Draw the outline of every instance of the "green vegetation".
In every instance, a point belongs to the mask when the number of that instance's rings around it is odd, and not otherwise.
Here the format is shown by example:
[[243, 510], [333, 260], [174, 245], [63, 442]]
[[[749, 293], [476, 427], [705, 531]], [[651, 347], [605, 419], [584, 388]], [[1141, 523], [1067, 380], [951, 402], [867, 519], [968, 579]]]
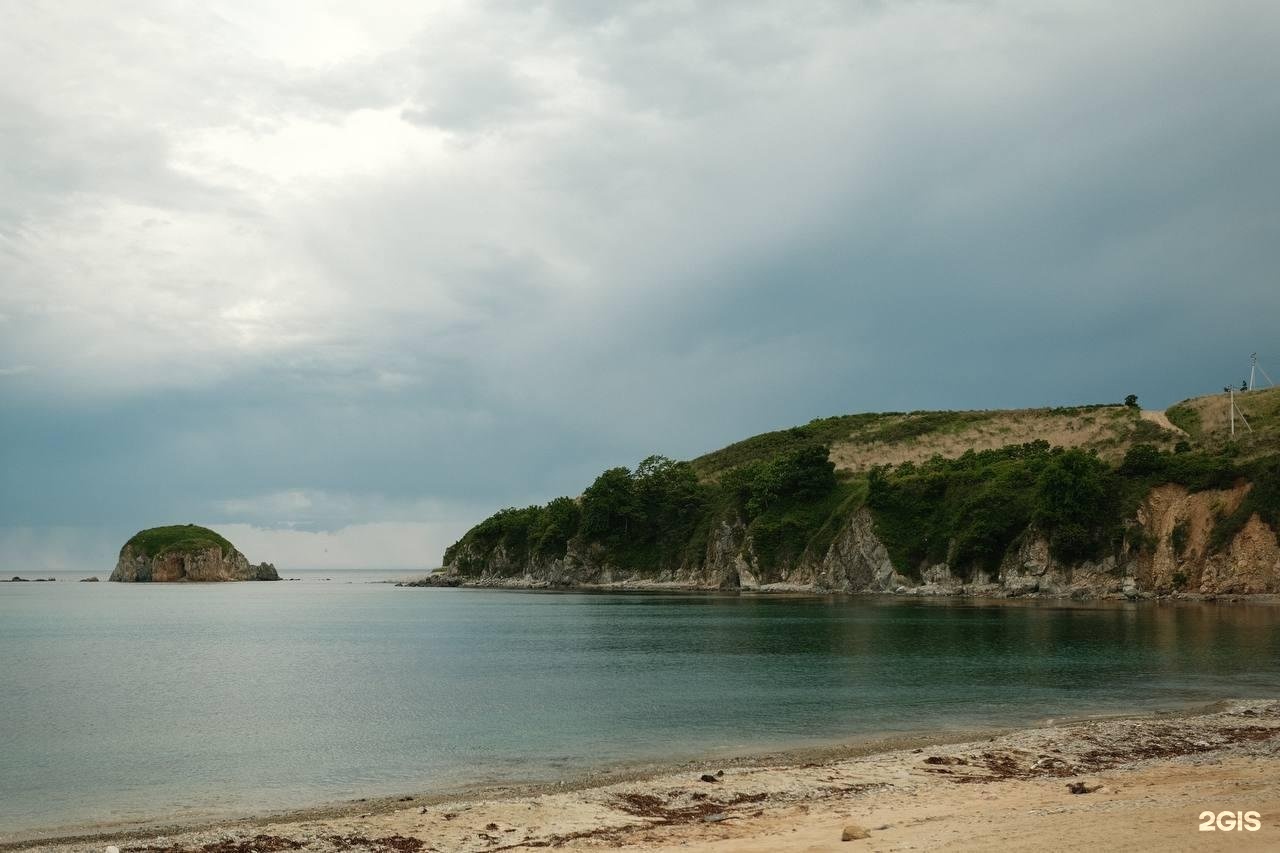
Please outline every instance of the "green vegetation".
[[934, 412], [914, 412], [898, 418], [879, 419], [877, 423], [861, 431], [856, 437], [860, 443], [892, 443], [910, 440], [925, 435], [955, 433], [991, 418], [991, 413], [978, 411], [938, 411]]
[[728, 470], [753, 462], [766, 462], [782, 454], [803, 446], [818, 444], [829, 445], [837, 441], [846, 440], [863, 430], [874, 428], [886, 419], [901, 415], [901, 413], [838, 415], [816, 419], [805, 425], [758, 435], [697, 458], [691, 464], [702, 479], [715, 479]]
[[[767, 460], [756, 460], [730, 470], [721, 483], [700, 482], [691, 463], [650, 455], [633, 470], [623, 467], [607, 469], [585, 490], [579, 501], [561, 497], [544, 506], [504, 509], [477, 525], [446, 551], [444, 562], [456, 564], [463, 575], [504, 568], [514, 574], [533, 562], [564, 557], [576, 536], [583, 545], [600, 549], [611, 563], [622, 568], [656, 573], [703, 561], [709, 533], [718, 519], [739, 519], [750, 530], [760, 564], [768, 569], [798, 560], [807, 551], [824, 552], [842, 525], [838, 521], [862, 503], [866, 491], [861, 482], [838, 483], [825, 445], [808, 443], [790, 448]], [[505, 559], [497, 566], [494, 559], [500, 550]]]
[[1043, 440], [996, 450], [966, 453], [956, 460], [934, 459], [922, 466], [904, 465], [893, 471], [875, 469], [871, 475], [868, 502], [876, 518], [877, 529], [895, 564], [908, 573], [915, 573], [922, 564], [948, 562], [959, 575], [968, 577], [975, 568], [993, 571], [1024, 531], [1034, 523], [1049, 534], [1051, 547], [1062, 560], [1095, 556], [1103, 537], [1109, 501], [1105, 483], [1108, 470], [1094, 455], [1077, 450], [1053, 449]]
[[1237, 391], [1234, 395], [1234, 402], [1238, 412], [1235, 419], [1235, 437], [1231, 436], [1231, 397], [1222, 393], [1189, 399], [1170, 407], [1165, 411], [1171, 422], [1187, 432], [1192, 443], [1202, 449], [1223, 451], [1234, 443], [1237, 453], [1243, 458], [1258, 458], [1275, 452], [1280, 445], [1280, 387], [1249, 391]]
[[633, 473], [624, 467], [608, 469], [582, 495], [582, 533], [587, 540], [603, 546], [615, 563], [626, 568], [673, 568], [678, 566], [703, 515], [708, 499], [708, 489], [701, 485], [689, 462], [677, 462], [661, 456], [650, 456], [641, 462]]
[[563, 557], [575, 536], [604, 549], [613, 563], [626, 568], [644, 568], [656, 571], [678, 565], [704, 525], [710, 489], [699, 482], [689, 462], [677, 462], [661, 456], [649, 456], [633, 471], [625, 467], [610, 468], [597, 477], [578, 501], [562, 496], [545, 505], [504, 509], [472, 528], [445, 552], [445, 564], [456, 562], [464, 575], [492, 567], [492, 557], [500, 549], [511, 573], [520, 573], [532, 562]]
[[863, 492], [860, 483], [838, 484], [826, 444], [809, 443], [793, 447], [766, 461], [756, 459], [730, 471], [721, 480], [722, 490], [738, 517], [746, 522], [760, 566], [769, 569], [796, 562], [809, 550], [821, 557], [839, 529], [839, 519], [845, 518], [860, 502], [856, 500]]
[[[853, 513], [866, 507], [898, 571], [916, 578], [924, 566], [945, 562], [960, 577], [994, 572], [1027, 535], [1044, 535], [1054, 558], [1069, 563], [1121, 555], [1127, 547], [1150, 551], [1157, 544], [1129, 523], [1153, 487], [1174, 482], [1193, 492], [1230, 488], [1245, 478], [1255, 484], [1238, 510], [1216, 523], [1209, 547], [1220, 551], [1256, 511], [1267, 523], [1280, 528], [1280, 455], [1248, 458], [1237, 443], [1202, 444], [1196, 440], [1200, 415], [1194, 404], [1171, 407], [1168, 416], [1193, 436], [1170, 449], [1172, 434], [1141, 418], [1134, 398], [1122, 405], [1030, 410], [1024, 413], [922, 412], [838, 416], [752, 437], [686, 463], [651, 455], [636, 466], [606, 469], [577, 499], [561, 497], [543, 506], [504, 509], [474, 527], [445, 552], [445, 561], [464, 575], [516, 573], [569, 555], [647, 575], [698, 567], [706, 558], [708, 543], [724, 523], [745, 527], [757, 573], [775, 578], [788, 567], [821, 560]], [[1004, 432], [1010, 417], [1053, 419], [1051, 429], [1095, 429], [1091, 446], [1065, 449], [1042, 439], [892, 465], [837, 471], [831, 446], [914, 447], [921, 436], [962, 435], [978, 424], [990, 435]], [[1189, 534], [1184, 524], [1173, 532], [1174, 549], [1182, 555]]]
[[137, 553], [149, 557], [153, 557], [172, 552], [186, 553], [204, 550], [210, 547], [218, 547], [224, 556], [230, 554], [235, 550], [231, 543], [219, 534], [207, 528], [192, 524], [157, 527], [141, 531], [129, 539], [125, 547], [131, 547]]
[[1215, 525], [1210, 538], [1210, 549], [1221, 550], [1240, 532], [1254, 513], [1258, 514], [1262, 521], [1276, 530], [1280, 530], [1280, 456], [1274, 456], [1247, 464], [1242, 472], [1248, 476], [1253, 485], [1236, 511], [1218, 521]]
[[1202, 433], [1201, 418], [1198, 411], [1184, 403], [1180, 403], [1168, 408], [1165, 413], [1171, 423], [1183, 430], [1193, 439], [1199, 439]]

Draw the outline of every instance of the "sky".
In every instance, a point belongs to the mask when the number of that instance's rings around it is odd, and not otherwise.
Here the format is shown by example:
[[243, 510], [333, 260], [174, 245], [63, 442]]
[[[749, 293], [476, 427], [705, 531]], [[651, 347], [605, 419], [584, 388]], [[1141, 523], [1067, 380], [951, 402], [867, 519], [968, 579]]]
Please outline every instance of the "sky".
[[755, 433], [844, 412], [1114, 402], [1133, 392], [1150, 408], [1218, 389], [1247, 375], [1249, 352], [1280, 376], [1280, 3], [1224, 0], [744, 2], [326, 2], [322, 0], [98, 3], [85, 1], [0, 4], [0, 570], [111, 569], [123, 540], [144, 526], [191, 522], [217, 527], [253, 559], [288, 568], [430, 569], [451, 541], [495, 509], [579, 493], [599, 471], [656, 453], [686, 459]]

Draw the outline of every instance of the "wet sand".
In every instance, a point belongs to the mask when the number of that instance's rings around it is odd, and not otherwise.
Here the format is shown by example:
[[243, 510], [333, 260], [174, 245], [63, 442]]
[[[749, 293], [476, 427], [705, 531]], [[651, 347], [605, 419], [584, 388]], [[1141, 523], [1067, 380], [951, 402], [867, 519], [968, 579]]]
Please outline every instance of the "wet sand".
[[[433, 851], [633, 850], [641, 851], [1012, 850], [1280, 850], [1280, 701], [1241, 700], [1183, 714], [1079, 721], [942, 743], [947, 739], [814, 751], [669, 770], [652, 775], [589, 780], [580, 784], [494, 790], [453, 797], [397, 798], [193, 827], [91, 833], [80, 837], [4, 844], [0, 849], [62, 853], [104, 850], [106, 844], [141, 853], [242, 853], [288, 850]], [[1258, 830], [1199, 830], [1203, 811], [1259, 812]], [[842, 842], [846, 827], [861, 838]]]

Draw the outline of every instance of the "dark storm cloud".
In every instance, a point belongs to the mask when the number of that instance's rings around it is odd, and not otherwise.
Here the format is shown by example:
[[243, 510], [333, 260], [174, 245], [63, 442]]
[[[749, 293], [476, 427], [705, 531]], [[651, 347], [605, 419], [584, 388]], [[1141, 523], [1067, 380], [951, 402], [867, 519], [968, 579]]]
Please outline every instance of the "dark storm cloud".
[[[883, 4], [679, 4], [498, 3], [459, 10], [388, 6], [381, 16], [295, 18], [269, 4], [228, 5], [217, 15], [175, 5], [97, 19], [38, 11], [6, 21], [0, 100], [0, 394], [2, 559], [57, 563], [97, 560], [103, 543], [153, 521], [200, 521], [331, 532], [330, 545], [357, 527], [390, 543], [404, 565], [433, 563], [448, 539], [494, 507], [579, 491], [599, 469], [657, 452], [686, 457], [761, 430], [853, 410], [1007, 406], [1116, 400], [1131, 392], [1158, 406], [1238, 380], [1250, 350], [1276, 349], [1280, 223], [1273, 192], [1280, 175], [1270, 144], [1280, 133], [1279, 14], [1271, 3]], [[298, 531], [275, 539], [281, 564], [314, 556]]]

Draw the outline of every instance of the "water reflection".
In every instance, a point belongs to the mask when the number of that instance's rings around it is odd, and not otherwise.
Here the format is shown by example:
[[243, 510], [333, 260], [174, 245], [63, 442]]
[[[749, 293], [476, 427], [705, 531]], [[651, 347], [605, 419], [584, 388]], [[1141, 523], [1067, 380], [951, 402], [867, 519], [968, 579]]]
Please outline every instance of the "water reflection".
[[604, 765], [691, 757], [713, 751], [746, 752], [796, 743], [951, 727], [1014, 725], [1066, 714], [1168, 708], [1227, 697], [1280, 695], [1280, 607], [1206, 604], [999, 602], [853, 597], [543, 593], [410, 589], [369, 584], [304, 583], [183, 587], [15, 583], [0, 591], [0, 713], [8, 737], [0, 767], [0, 829], [67, 820], [131, 816], [178, 800], [214, 810], [296, 806], [333, 798], [446, 787], [486, 780], [544, 778]]

